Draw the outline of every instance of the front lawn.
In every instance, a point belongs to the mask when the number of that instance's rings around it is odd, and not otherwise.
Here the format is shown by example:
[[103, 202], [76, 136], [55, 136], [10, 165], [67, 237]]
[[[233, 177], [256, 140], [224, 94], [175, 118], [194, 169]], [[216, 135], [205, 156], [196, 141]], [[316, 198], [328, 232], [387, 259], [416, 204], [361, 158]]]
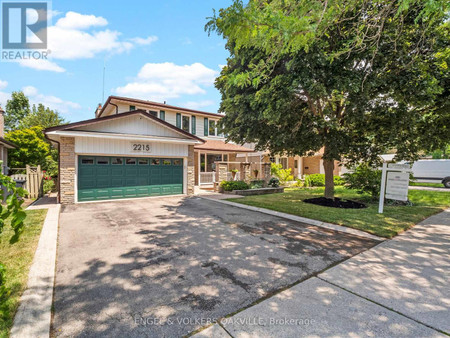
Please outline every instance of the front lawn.
[[369, 195], [361, 195], [354, 191], [340, 187], [336, 187], [336, 197], [363, 202], [369, 206], [365, 209], [340, 209], [320, 206], [302, 202], [307, 198], [323, 196], [324, 188], [297, 188], [287, 189], [281, 194], [250, 196], [242, 198], [228, 199], [231, 201], [248, 205], [270, 209], [295, 215], [350, 227], [368, 232], [383, 237], [390, 238], [409, 228], [428, 217], [450, 207], [450, 192], [413, 190], [409, 190], [409, 198], [414, 206], [391, 206], [385, 205], [383, 214], [378, 214], [378, 200], [372, 200]]
[[45, 208], [38, 210], [32, 210], [26, 211], [27, 217], [25, 220], [25, 228], [18, 242], [12, 245], [8, 243], [13, 233], [8, 223], [6, 224], [3, 232], [0, 236], [0, 260], [6, 269], [6, 286], [10, 293], [5, 299], [0, 299], [0, 337], [8, 337], [13, 323], [14, 316], [19, 304], [20, 297], [24, 290], [27, 282], [29, 269], [38, 243], [40, 234], [47, 211]]
[[[432, 183], [414, 182], [410, 182], [409, 186], [418, 186], [429, 187], [444, 188], [444, 185], [441, 183]], [[449, 190], [450, 192], [450, 189]]]

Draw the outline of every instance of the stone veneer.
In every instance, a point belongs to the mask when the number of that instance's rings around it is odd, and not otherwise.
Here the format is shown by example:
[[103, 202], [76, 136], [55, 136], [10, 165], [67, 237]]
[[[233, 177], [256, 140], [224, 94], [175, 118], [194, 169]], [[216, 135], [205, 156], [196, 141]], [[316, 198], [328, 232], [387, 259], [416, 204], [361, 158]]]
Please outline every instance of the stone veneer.
[[59, 156], [60, 164], [60, 203], [65, 204], [73, 204], [75, 200], [75, 140], [73, 137], [61, 137], [60, 142], [60, 152]]
[[187, 182], [187, 194], [189, 195], [193, 195], [194, 193], [195, 179], [195, 175], [194, 154], [194, 146], [189, 144], [188, 149], [188, 153]]

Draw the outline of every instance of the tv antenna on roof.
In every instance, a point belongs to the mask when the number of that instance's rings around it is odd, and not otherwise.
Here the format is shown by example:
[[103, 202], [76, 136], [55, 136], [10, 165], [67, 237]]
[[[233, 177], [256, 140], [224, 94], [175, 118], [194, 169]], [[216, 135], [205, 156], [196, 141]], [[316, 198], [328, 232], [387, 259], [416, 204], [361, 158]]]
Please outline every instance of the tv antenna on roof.
[[104, 59], [103, 74], [103, 78], [102, 83], [103, 81], [102, 88], [102, 101], [100, 102], [104, 103], [105, 101], [104, 102], [105, 88], [105, 78], [106, 66], [106, 62]]

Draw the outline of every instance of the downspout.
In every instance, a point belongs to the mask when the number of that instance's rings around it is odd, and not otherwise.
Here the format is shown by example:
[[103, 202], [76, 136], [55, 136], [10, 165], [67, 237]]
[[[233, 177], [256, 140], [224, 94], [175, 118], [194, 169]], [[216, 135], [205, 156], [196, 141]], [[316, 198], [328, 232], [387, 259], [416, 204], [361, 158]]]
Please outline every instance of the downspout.
[[111, 102], [108, 103], [116, 107], [116, 114], [118, 114], [118, 106], [115, 104]]
[[61, 203], [61, 190], [60, 188], [61, 184], [60, 165], [60, 142], [52, 139], [48, 138], [47, 134], [44, 133], [44, 136], [50, 143], [53, 142], [57, 143], [58, 147], [57, 146], [58, 154], [58, 195], [57, 202], [60, 203]]

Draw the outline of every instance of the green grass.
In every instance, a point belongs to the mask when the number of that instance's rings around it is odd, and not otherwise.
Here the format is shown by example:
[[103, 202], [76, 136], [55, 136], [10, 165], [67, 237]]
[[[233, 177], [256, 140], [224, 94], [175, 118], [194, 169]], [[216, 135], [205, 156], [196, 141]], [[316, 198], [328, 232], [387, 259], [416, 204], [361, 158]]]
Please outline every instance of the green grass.
[[[444, 188], [444, 185], [441, 183], [430, 183], [414, 182], [410, 182], [409, 186], [418, 186], [429, 187]], [[450, 189], [449, 190], [450, 192]]]
[[0, 337], [8, 337], [13, 323], [14, 316], [19, 304], [20, 297], [26, 286], [29, 270], [37, 245], [42, 227], [47, 211], [45, 208], [38, 210], [32, 210], [26, 211], [27, 217], [25, 220], [25, 229], [18, 242], [12, 245], [8, 243], [13, 233], [8, 223], [6, 224], [3, 232], [0, 236], [0, 261], [6, 266], [6, 286], [10, 293], [6, 298], [0, 300]]
[[385, 205], [383, 214], [378, 214], [378, 200], [374, 200], [368, 195], [361, 195], [354, 191], [340, 187], [336, 187], [336, 197], [363, 202], [369, 207], [365, 209], [343, 209], [327, 207], [304, 203], [302, 199], [323, 196], [324, 188], [296, 188], [286, 189], [284, 193], [229, 199], [231, 201], [248, 205], [265, 208], [322, 221], [341, 225], [365, 231], [383, 237], [390, 238], [409, 228], [428, 217], [450, 207], [450, 192], [413, 190], [409, 191], [409, 198], [414, 206], [391, 206]]

